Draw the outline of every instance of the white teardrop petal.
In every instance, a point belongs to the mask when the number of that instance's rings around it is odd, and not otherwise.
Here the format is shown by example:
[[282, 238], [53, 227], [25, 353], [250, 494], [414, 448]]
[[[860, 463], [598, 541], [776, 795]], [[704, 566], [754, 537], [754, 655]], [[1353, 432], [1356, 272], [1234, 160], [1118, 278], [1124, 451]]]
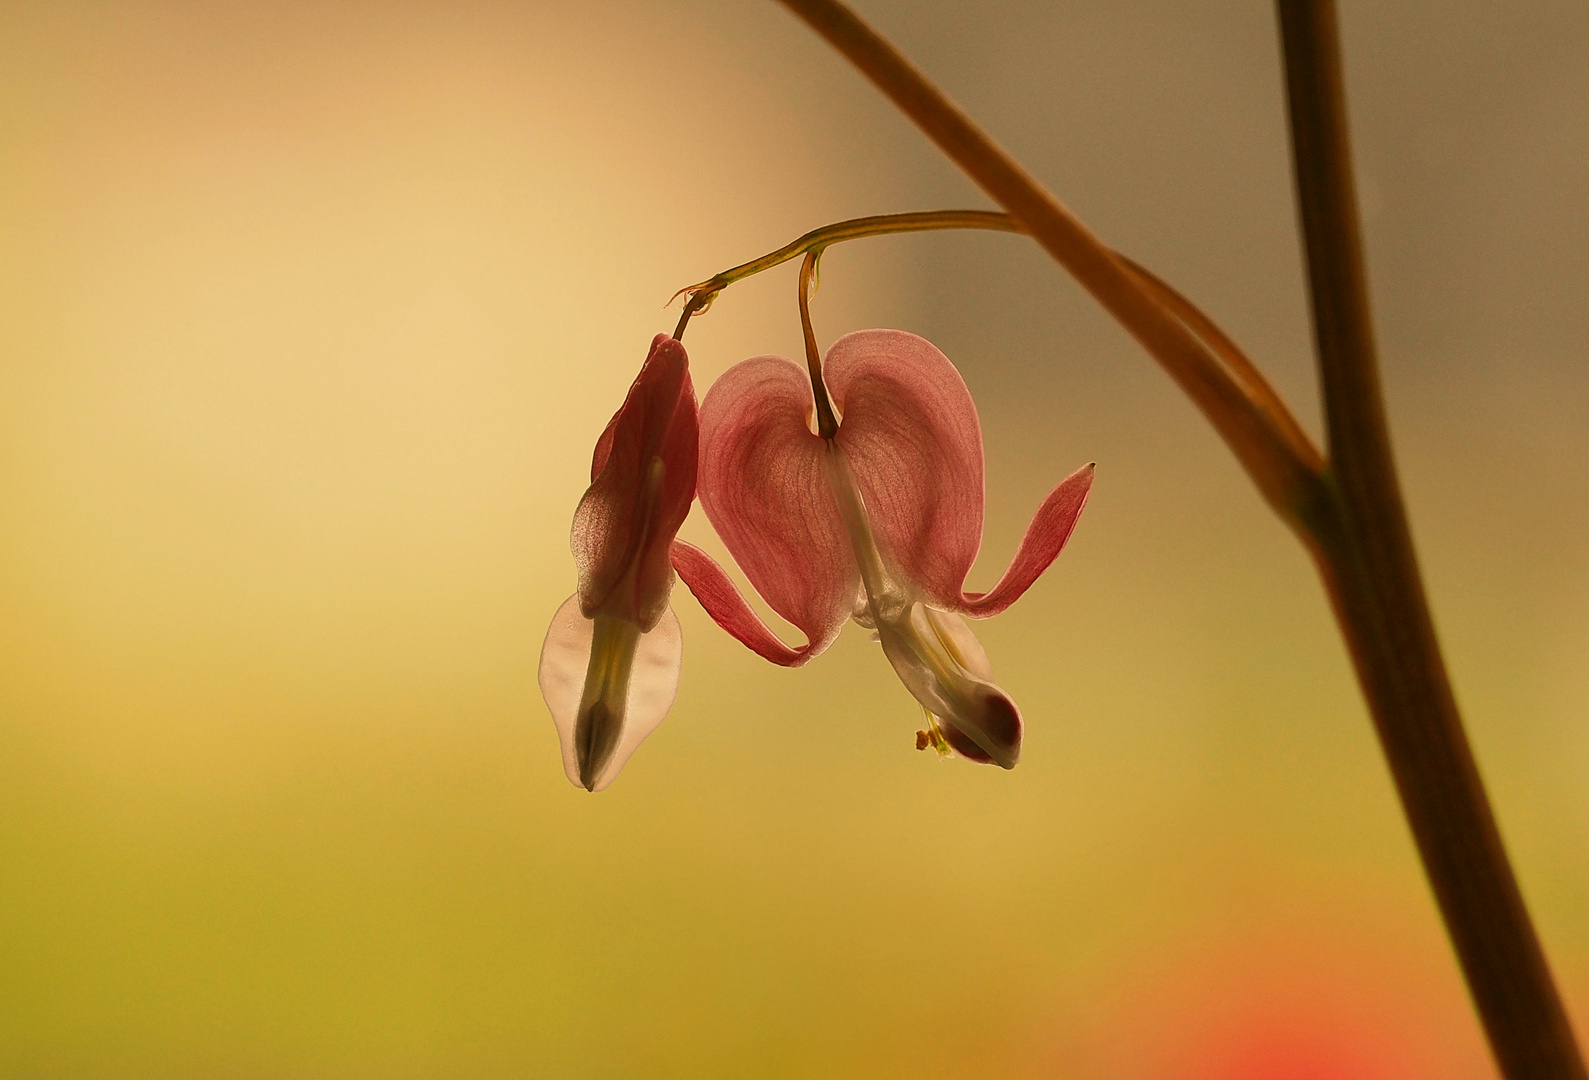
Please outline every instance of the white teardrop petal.
[[1013, 767], [1019, 758], [1020, 716], [1012, 700], [987, 677], [991, 670], [986, 653], [963, 620], [915, 602], [904, 617], [878, 624], [884, 651], [902, 682], [922, 706], [967, 738], [966, 745], [955, 747], [971, 756], [979, 752], [1005, 769]]
[[572, 784], [582, 788], [573, 734], [582, 697], [592, 644], [594, 622], [581, 613], [578, 593], [562, 604], [554, 616], [541, 651], [538, 682], [558, 732], [566, 774]]
[[[675, 701], [682, 664], [682, 637], [678, 620], [669, 607], [652, 630], [638, 636], [628, 674], [621, 729], [612, 753], [595, 778], [591, 790], [600, 791], [611, 783], [638, 746], [660, 723]], [[575, 786], [582, 787], [575, 734], [580, 708], [584, 698], [596, 623], [582, 615], [577, 593], [558, 608], [544, 643], [540, 659], [539, 682], [559, 736], [566, 776]]]
[[677, 618], [669, 606], [652, 629], [640, 636], [631, 670], [623, 729], [616, 748], [608, 763], [599, 775], [592, 790], [601, 791], [612, 782], [641, 743], [659, 726], [676, 699], [682, 667], [682, 632]]

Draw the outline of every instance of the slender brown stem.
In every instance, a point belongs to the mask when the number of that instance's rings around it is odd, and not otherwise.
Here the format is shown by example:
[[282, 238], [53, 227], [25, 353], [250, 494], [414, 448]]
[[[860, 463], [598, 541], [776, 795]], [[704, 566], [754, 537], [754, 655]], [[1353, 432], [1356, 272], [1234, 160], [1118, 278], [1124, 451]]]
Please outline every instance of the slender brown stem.
[[1220, 433], [1272, 507], [1301, 537], [1309, 537], [1327, 496], [1318, 473], [1297, 457], [1280, 427], [1251, 401], [1207, 345], [1133, 274], [1119, 258], [974, 124], [896, 50], [838, 0], [781, 0], [864, 73], [985, 191], [1000, 204], [1127, 329], [1168, 372]]
[[1418, 848], [1498, 1063], [1510, 1080], [1585, 1080], [1585, 1068], [1500, 838], [1450, 687], [1427, 605], [1397, 480], [1380, 388], [1352, 173], [1334, 0], [1279, 0], [1295, 170], [1327, 427], [1337, 525], [1320, 548], [1320, 563]]
[[800, 272], [798, 305], [810, 380], [812, 385], [817, 423], [817, 434], [826, 439], [832, 440], [838, 432], [838, 422], [822, 377], [822, 360], [809, 313], [809, 300], [813, 291], [821, 249], [816, 247], [806, 253]]
[[691, 318], [702, 311], [711, 304], [711, 294], [695, 294], [688, 298], [681, 313], [681, 316], [672, 335], [675, 340], [681, 340], [684, 332]]

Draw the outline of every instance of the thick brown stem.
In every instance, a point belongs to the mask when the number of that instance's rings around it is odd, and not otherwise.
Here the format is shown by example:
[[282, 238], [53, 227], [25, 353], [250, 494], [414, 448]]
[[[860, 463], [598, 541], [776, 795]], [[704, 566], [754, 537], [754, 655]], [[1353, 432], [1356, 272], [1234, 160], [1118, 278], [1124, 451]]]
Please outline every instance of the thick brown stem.
[[1395, 474], [1378, 380], [1350, 165], [1338, 42], [1331, 0], [1279, 0], [1296, 171], [1332, 462], [1321, 477], [1289, 431], [1268, 416], [1261, 393], [1249, 400], [1202, 343], [1223, 340], [1180, 320], [1146, 276], [1139, 279], [897, 52], [838, 0], [782, 0], [870, 79], [982, 188], [1001, 204], [1143, 344], [1214, 423], [1267, 498], [1313, 553], [1335, 607], [1423, 861], [1498, 1062], [1509, 1080], [1588, 1080], [1505, 853], [1449, 686], [1426, 602]]
[[1353, 183], [1336, 20], [1332, 0], [1279, 0], [1297, 189], [1305, 244], [1318, 360], [1326, 415], [1336, 522], [1316, 552], [1419, 851], [1498, 1063], [1509, 1080], [1586, 1080], [1574, 1038], [1504, 850], [1451, 690], [1426, 601], [1397, 480], [1380, 389]]

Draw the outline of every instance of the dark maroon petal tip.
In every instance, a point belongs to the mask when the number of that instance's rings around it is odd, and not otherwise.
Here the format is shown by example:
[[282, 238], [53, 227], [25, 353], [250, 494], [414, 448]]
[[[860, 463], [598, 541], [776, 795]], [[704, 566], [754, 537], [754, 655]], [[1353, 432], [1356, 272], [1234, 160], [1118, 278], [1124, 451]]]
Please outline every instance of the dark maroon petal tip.
[[[1018, 707], [1006, 694], [991, 685], [978, 689], [977, 712], [985, 736], [1006, 752], [1008, 763], [1004, 768], [1013, 768], [1019, 759], [1023, 732], [1023, 724]], [[995, 759], [980, 746], [956, 727], [953, 719], [945, 717], [942, 724], [942, 731], [946, 741], [955, 752], [968, 759], [979, 763], [996, 764]]]

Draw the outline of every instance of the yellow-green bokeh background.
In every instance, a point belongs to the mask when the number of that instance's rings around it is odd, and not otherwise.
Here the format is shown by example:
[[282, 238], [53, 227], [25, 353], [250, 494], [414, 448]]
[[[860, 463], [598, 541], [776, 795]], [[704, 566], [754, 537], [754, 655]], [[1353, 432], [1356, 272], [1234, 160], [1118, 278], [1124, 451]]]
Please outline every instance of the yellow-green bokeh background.
[[[866, 213], [985, 203], [807, 31], [772, 3], [6, 3], [0, 5], [0, 1074], [9, 1077], [1076, 1077], [1082, 1080], [1267, 1080], [1491, 1075], [1320, 590], [1302, 554], [1170, 382], [1024, 239], [984, 234], [880, 240], [831, 252], [815, 314], [820, 336], [886, 324], [928, 335], [960, 365], [983, 412], [991, 505], [978, 584], [994, 579], [1046, 488], [1087, 459], [1100, 462], [1094, 498], [1067, 553], [1019, 605], [978, 630], [1029, 724], [1025, 759], [1011, 775], [913, 752], [914, 705], [856, 628], [806, 670], [775, 670], [718, 632], [681, 588], [687, 666], [677, 707], [610, 791], [593, 798], [569, 787], [533, 676], [540, 635], [574, 582], [566, 535], [594, 439], [632, 377], [672, 290], [829, 220]], [[1342, 14], [1387, 395], [1417, 539], [1454, 678], [1523, 885], [1576, 1016], [1589, 1017], [1589, 23], [1582, 6], [1347, 2]], [[1095, 229], [1197, 298], [1244, 343], [1317, 430], [1271, 11], [1261, 2], [872, 3], [861, 5]], [[698, 387], [744, 355], [798, 350], [792, 270], [732, 289], [688, 334]]]

